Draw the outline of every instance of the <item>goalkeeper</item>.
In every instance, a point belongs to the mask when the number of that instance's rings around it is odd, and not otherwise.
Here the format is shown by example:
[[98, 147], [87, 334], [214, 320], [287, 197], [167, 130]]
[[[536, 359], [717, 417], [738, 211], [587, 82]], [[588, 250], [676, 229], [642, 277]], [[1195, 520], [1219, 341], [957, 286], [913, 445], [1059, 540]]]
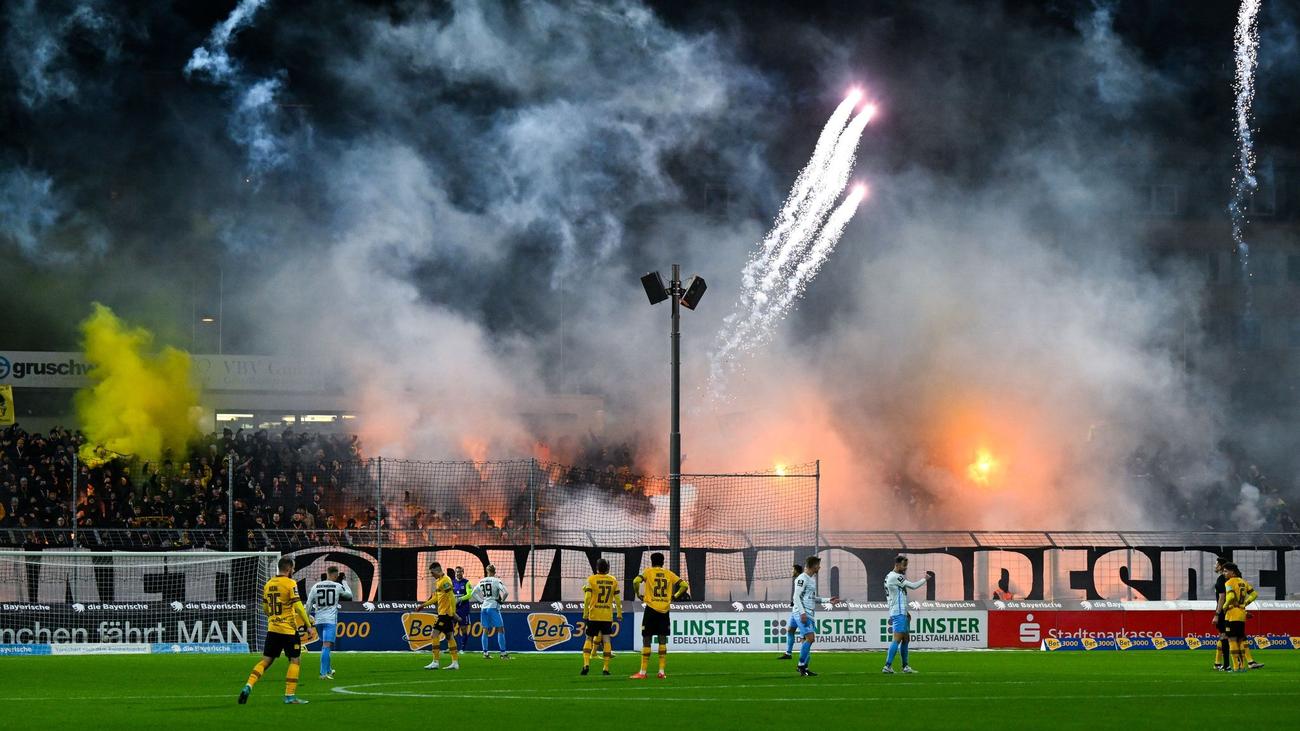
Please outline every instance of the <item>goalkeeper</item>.
[[[254, 686], [282, 652], [288, 659], [289, 665], [286, 674], [284, 704], [304, 704], [308, 701], [295, 697], [300, 674], [301, 645], [314, 642], [316, 638], [315, 629], [299, 595], [297, 584], [292, 578], [294, 560], [286, 557], [280, 559], [278, 565], [279, 575], [269, 580], [264, 587], [262, 605], [269, 622], [263, 645], [263, 656], [253, 669], [239, 695], [238, 702], [245, 705]], [[300, 625], [306, 628], [306, 636], [300, 638], [298, 629]]]

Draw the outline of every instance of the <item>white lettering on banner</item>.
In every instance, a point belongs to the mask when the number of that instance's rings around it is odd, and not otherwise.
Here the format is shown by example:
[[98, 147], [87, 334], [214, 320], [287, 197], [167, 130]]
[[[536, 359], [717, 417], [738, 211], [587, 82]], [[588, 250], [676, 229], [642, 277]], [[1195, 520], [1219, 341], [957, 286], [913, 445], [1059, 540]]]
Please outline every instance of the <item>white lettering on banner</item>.
[[72, 596], [89, 598], [98, 596], [98, 588], [95, 582], [94, 567], [86, 564], [74, 564], [66, 558], [58, 556], [56, 552], [52, 552], [49, 558], [43, 557], [36, 563], [39, 574], [37, 602], [59, 603], [64, 601], [70, 585]]
[[[323, 370], [318, 367], [302, 362], [261, 356], [223, 355], [191, 355], [194, 374], [204, 390], [227, 391], [272, 391], [311, 392], [324, 390]], [[62, 388], [80, 388], [89, 384], [92, 367], [82, 352], [0, 351], [0, 381], [19, 387]]]
[[1293, 550], [1285, 553], [1284, 557], [1286, 569], [1285, 574], [1288, 595], [1295, 595], [1300, 587], [1300, 550]]
[[200, 620], [195, 620], [190, 626], [182, 621], [177, 621], [177, 636], [180, 643], [247, 643], [247, 621], [226, 621], [224, 628], [219, 621], [204, 622]]
[[[742, 552], [710, 553], [706, 554], [705, 567], [705, 574], [709, 579], [707, 589], [708, 594], [712, 597], [743, 597], [749, 594], [744, 577], [744, 556]], [[729, 579], [716, 579], [711, 577], [734, 577]]]
[[[673, 614], [670, 645], [682, 649], [712, 651], [755, 651], [784, 648], [789, 612], [745, 611], [740, 612], [686, 612]], [[913, 616], [911, 641], [917, 648], [987, 648], [987, 611], [933, 611]], [[848, 611], [816, 615], [817, 646], [824, 649], [885, 649], [892, 639], [887, 611]]]
[[[976, 577], [983, 576], [983, 581], [976, 580], [974, 588], [974, 598], [979, 599], [995, 599], [993, 592], [1002, 577], [1002, 571], [1006, 570], [1008, 574], [1008, 588], [1012, 597], [1023, 598], [1033, 589], [1033, 566], [1028, 557], [1021, 553], [1010, 551], [995, 550], [997, 551], [980, 551], [975, 553], [976, 569]], [[979, 570], [983, 563], [983, 571]]]
[[909, 598], [913, 601], [926, 598], [933, 584], [935, 600], [948, 601], [964, 599], [963, 579], [965, 572], [960, 561], [957, 557], [941, 553], [918, 553], [909, 555], [908, 575], [912, 580], [925, 578], [927, 571], [933, 572], [936, 576], [923, 587], [909, 592]]
[[1196, 596], [1198, 600], [1213, 599], [1216, 576], [1214, 572], [1215, 553], [1203, 551], [1188, 550], [1165, 552], [1161, 554], [1161, 590], [1160, 598], [1168, 600], [1189, 600], [1189, 571], [1194, 572], [1195, 580]]
[[1150, 559], [1144, 553], [1130, 549], [1118, 549], [1101, 555], [1097, 558], [1093, 571], [1093, 578], [1096, 591], [1103, 599], [1118, 600], [1130, 600], [1144, 598], [1124, 582], [1120, 576], [1122, 568], [1128, 568], [1130, 581], [1150, 581], [1153, 577], [1153, 570]]
[[1075, 571], [1082, 572], [1087, 572], [1089, 568], [1087, 564], [1087, 552], [1083, 550], [1054, 550], [1048, 552], [1048, 560], [1054, 567], [1050, 580], [1053, 586], [1052, 598], [1064, 600], [1084, 600], [1088, 598], [1086, 590], [1080, 589], [1071, 589], [1070, 584], [1070, 573]]
[[1259, 595], [1260, 599], [1285, 599], [1279, 593], [1272, 581], [1264, 585], [1260, 576], [1261, 571], [1277, 571], [1277, 555], [1276, 551], [1256, 550], [1235, 550], [1232, 555], [1233, 560], [1242, 570], [1242, 577], [1255, 588]]

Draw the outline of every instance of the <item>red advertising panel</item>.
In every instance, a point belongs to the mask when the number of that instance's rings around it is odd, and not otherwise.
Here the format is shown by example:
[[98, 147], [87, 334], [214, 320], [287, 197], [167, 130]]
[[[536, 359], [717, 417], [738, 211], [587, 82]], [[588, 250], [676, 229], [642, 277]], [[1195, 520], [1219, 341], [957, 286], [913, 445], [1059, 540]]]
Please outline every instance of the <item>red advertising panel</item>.
[[[1080, 638], [1118, 635], [1128, 637], [1178, 637], [1190, 634], [1208, 634], [1216, 632], [1211, 623], [1213, 612], [1201, 610], [1111, 610], [1089, 611], [1035, 610], [1004, 610], [988, 612], [988, 641], [991, 648], [1037, 648], [1043, 639], [1075, 637]], [[1246, 627], [1249, 634], [1300, 636], [1300, 611], [1271, 610], [1254, 612]]]

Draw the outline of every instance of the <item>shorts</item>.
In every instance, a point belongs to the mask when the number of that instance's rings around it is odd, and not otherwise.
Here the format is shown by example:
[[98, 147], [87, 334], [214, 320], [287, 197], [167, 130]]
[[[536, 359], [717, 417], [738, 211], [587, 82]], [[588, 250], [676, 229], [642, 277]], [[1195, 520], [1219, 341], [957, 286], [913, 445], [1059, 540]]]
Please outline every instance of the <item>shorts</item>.
[[601, 621], [599, 620], [588, 620], [586, 623], [586, 637], [593, 637], [600, 635], [609, 637], [613, 635], [613, 624], [612, 620]]
[[907, 633], [910, 631], [909, 626], [908, 615], [904, 614], [892, 615], [889, 619], [889, 624], [892, 632], [897, 633]]
[[322, 642], [335, 642], [337, 625], [334, 623], [319, 623], [315, 625], [317, 629]]
[[435, 630], [444, 634], [450, 634], [454, 633], [458, 619], [455, 615], [443, 615], [439, 614], [434, 626]]
[[499, 608], [486, 608], [481, 610], [480, 617], [480, 621], [481, 625], [484, 630], [503, 628], [504, 627], [502, 615]]
[[1229, 639], [1243, 640], [1247, 638], [1245, 621], [1226, 621], [1226, 634]]
[[788, 626], [794, 628], [797, 636], [802, 637], [811, 634], [815, 634], [815, 619], [811, 613], [806, 614], [807, 618], [806, 622], [802, 620], [800, 612], [792, 612], [788, 621]]
[[463, 626], [468, 627], [470, 623], [470, 612], [468, 608], [463, 611], [458, 611], [456, 615], [457, 622]]
[[289, 659], [299, 658], [301, 654], [300, 638], [297, 634], [286, 634], [268, 631], [265, 636], [263, 655], [267, 657], [276, 658], [282, 653]]
[[669, 636], [671, 632], [671, 627], [669, 613], [659, 611], [647, 606], [643, 614], [641, 629], [642, 636], [652, 635], [663, 637]]
[[1220, 633], [1227, 633], [1227, 623], [1222, 614], [1220, 613], [1216, 614], [1215, 621], [1215, 625]]

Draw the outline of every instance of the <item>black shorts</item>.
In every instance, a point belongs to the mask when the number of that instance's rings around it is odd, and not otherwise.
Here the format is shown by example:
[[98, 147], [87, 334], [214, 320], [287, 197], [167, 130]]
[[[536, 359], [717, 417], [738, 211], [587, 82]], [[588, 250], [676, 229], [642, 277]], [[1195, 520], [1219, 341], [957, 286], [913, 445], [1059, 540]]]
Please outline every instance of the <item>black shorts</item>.
[[434, 626], [436, 631], [446, 634], [453, 634], [458, 623], [458, 619], [456, 615], [442, 615], [440, 614]]
[[268, 631], [265, 636], [263, 655], [272, 658], [276, 658], [282, 653], [289, 659], [299, 658], [301, 654], [301, 646], [298, 634], [286, 634]]
[[666, 637], [670, 635], [671, 629], [669, 614], [664, 612], [660, 612], [652, 608], [647, 606], [644, 611], [641, 628], [641, 632], [642, 636], [651, 635]]
[[595, 637], [598, 635], [609, 637], [613, 635], [613, 621], [588, 620], [586, 623], [586, 637]]
[[1245, 621], [1227, 621], [1225, 624], [1225, 631], [1228, 638], [1242, 640], [1247, 638]]
[[1227, 633], [1227, 623], [1222, 614], [1216, 614], [1215, 623], [1216, 628], [1218, 629], [1220, 633]]

